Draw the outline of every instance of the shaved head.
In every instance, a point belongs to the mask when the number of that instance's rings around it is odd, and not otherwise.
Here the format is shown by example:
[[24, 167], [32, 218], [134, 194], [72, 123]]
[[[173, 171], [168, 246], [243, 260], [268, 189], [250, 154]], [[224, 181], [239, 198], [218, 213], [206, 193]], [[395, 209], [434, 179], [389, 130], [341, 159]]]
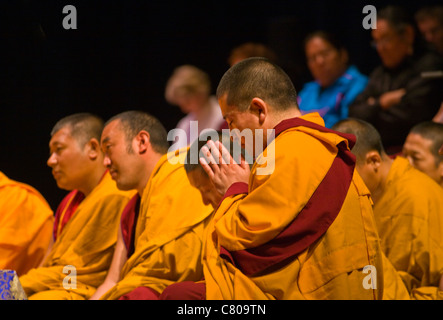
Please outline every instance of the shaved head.
[[367, 122], [359, 119], [348, 118], [340, 121], [335, 124], [332, 128], [334, 130], [345, 133], [352, 134], [356, 136], [356, 143], [352, 149], [352, 153], [356, 155], [357, 162], [362, 163], [365, 159], [366, 154], [371, 151], [377, 151], [380, 155], [385, 154], [380, 135], [373, 125]]
[[99, 117], [95, 115], [88, 113], [77, 113], [63, 118], [56, 123], [51, 132], [51, 137], [60, 130], [64, 128], [69, 128], [71, 136], [79, 143], [82, 147], [93, 138], [97, 139], [99, 142], [104, 125], [103, 120]]

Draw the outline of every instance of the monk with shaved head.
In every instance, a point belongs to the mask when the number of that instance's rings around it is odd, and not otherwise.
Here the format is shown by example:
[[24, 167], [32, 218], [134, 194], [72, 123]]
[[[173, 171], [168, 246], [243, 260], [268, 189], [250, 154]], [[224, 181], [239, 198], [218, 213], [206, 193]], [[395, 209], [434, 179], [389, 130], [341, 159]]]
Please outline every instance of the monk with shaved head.
[[430, 177], [416, 169], [404, 157], [397, 157], [393, 159], [385, 153], [378, 131], [370, 124], [362, 120], [352, 119], [341, 120], [333, 128], [338, 131], [356, 135], [357, 142], [352, 150], [357, 159], [356, 167], [371, 192], [374, 202], [374, 213], [381, 242], [382, 250], [395, 268], [405, 284], [412, 298], [417, 299], [435, 299], [443, 293], [438, 288], [443, 269], [443, 220], [441, 216], [443, 209], [443, 190]]

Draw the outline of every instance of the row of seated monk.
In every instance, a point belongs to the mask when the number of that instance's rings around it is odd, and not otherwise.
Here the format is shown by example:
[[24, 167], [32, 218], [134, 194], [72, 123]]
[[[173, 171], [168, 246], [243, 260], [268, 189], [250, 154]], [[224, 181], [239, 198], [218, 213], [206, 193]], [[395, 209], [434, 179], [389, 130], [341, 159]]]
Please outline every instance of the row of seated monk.
[[[240, 61], [227, 70], [219, 82], [216, 95], [220, 110], [230, 129], [273, 132], [272, 137], [255, 133], [250, 140], [234, 139], [217, 130], [205, 131], [190, 146], [170, 151], [166, 130], [160, 121], [146, 112], [137, 110], [121, 112], [105, 122], [99, 117], [89, 113], [69, 114], [54, 125], [49, 143], [50, 154], [47, 163], [59, 188], [69, 191], [54, 213], [38, 190], [1, 175], [0, 268], [15, 270], [28, 299], [179, 300], [289, 299], [442, 299], [443, 292], [443, 124], [429, 121], [412, 128], [404, 144], [404, 155], [391, 156], [386, 153], [380, 135], [374, 126], [362, 119], [346, 118], [328, 129], [318, 112], [303, 114], [298, 107], [298, 97], [291, 79], [281, 67], [263, 57], [252, 57]], [[257, 150], [258, 146], [264, 147], [248, 162], [248, 150]], [[241, 157], [235, 156], [235, 150], [241, 150]], [[66, 266], [75, 271], [67, 275]]]

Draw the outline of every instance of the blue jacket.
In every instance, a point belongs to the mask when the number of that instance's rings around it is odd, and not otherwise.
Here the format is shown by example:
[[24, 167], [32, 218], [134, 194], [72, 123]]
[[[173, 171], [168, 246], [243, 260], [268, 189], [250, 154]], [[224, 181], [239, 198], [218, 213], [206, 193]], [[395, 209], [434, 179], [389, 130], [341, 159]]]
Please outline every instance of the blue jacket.
[[322, 90], [319, 84], [315, 81], [307, 82], [299, 94], [298, 97], [299, 106], [302, 114], [313, 112], [317, 112], [324, 118], [326, 128], [331, 128], [337, 122], [348, 117], [348, 110], [349, 106], [354, 100], [365, 88], [368, 81], [368, 77], [360, 73], [356, 67], [351, 65], [340, 78], [339, 78], [330, 86]]

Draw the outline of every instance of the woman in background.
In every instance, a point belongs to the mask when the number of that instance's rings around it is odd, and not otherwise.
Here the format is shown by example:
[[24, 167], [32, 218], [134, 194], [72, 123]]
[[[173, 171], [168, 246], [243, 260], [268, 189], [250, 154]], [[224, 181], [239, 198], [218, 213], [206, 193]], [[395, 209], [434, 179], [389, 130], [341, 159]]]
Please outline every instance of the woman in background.
[[305, 43], [305, 53], [308, 67], [315, 81], [307, 82], [299, 94], [299, 107], [303, 114], [314, 112], [318, 112], [323, 118], [325, 122], [325, 126], [329, 128], [340, 120], [348, 117], [348, 107], [354, 100], [365, 88], [368, 80], [366, 76], [360, 73], [356, 66], [349, 64], [349, 57], [348, 52], [335, 35], [322, 31], [317, 31], [307, 36]]

